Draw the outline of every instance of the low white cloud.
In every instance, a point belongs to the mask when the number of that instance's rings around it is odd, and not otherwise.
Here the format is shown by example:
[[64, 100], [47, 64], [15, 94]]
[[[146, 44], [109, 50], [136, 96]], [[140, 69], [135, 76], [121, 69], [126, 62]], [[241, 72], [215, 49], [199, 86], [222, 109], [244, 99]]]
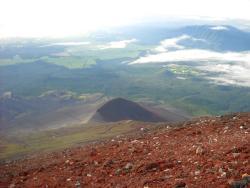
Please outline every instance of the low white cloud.
[[224, 26], [215, 26], [213, 27], [212, 27], [209, 29], [214, 30], [220, 31], [224, 30], [228, 30], [228, 28]]
[[185, 77], [181, 77], [180, 76], [176, 77], [177, 79], [182, 80], [186, 80], [186, 78]]
[[167, 50], [171, 48], [178, 49], [183, 49], [185, 48], [177, 43], [183, 40], [190, 39], [191, 37], [187, 35], [183, 35], [175, 38], [166, 39], [160, 42], [160, 45], [154, 49], [154, 51], [159, 52], [164, 52], [169, 51]]
[[59, 43], [53, 43], [41, 46], [41, 47], [56, 46], [76, 46], [87, 45], [91, 43], [89, 42], [61, 42]]
[[190, 67], [197, 69], [205, 73], [205, 77], [213, 82], [218, 84], [231, 85], [236, 85], [250, 87], [250, 51], [242, 52], [226, 52], [222, 53], [213, 51], [197, 49], [184, 49], [182, 50], [172, 51], [161, 53], [148, 55], [140, 58], [130, 63], [130, 64], [157, 63], [166, 63], [171, 64], [181, 62], [187, 62], [186, 65], [189, 66], [189, 62], [192, 62], [192, 66], [190, 63]]
[[243, 86], [250, 87], [250, 62], [248, 63], [226, 64], [219, 64], [215, 65], [211, 64], [210, 65], [208, 64], [204, 66], [197, 67], [197, 68], [206, 72], [217, 73], [216, 76], [208, 76], [207, 79], [209, 79], [216, 83], [226, 85], [238, 85]]
[[198, 41], [207, 42], [203, 39], [200, 39], [192, 37], [188, 35], [181, 35], [181, 36], [173, 38], [169, 38], [164, 40], [160, 42], [160, 45], [156, 47], [153, 51], [156, 52], [166, 52], [173, 49], [177, 50], [184, 49], [185, 47], [177, 43], [179, 43], [179, 42], [187, 40]]
[[127, 46], [128, 45], [137, 41], [136, 39], [129, 39], [131, 40], [127, 40], [117, 41], [109, 42], [109, 43], [105, 45], [101, 45], [100, 44], [99, 49], [105, 50], [104, 49], [121, 48], [126, 48]]
[[183, 50], [172, 51], [161, 53], [155, 54], [151, 54], [140, 58], [130, 63], [130, 64], [147, 63], [155, 63], [174, 62], [178, 62], [183, 61], [181, 62], [192, 61], [208, 61], [239, 62], [250, 62], [250, 52], [228, 52], [222, 53], [213, 51], [198, 49], [185, 49]]

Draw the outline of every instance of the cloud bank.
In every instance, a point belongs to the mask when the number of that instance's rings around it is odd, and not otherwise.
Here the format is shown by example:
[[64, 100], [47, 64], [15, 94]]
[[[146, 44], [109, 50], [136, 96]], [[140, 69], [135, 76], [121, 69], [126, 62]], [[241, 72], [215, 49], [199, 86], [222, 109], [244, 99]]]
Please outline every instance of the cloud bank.
[[116, 41], [110, 42], [109, 43], [105, 45], [101, 45], [100, 44], [99, 49], [103, 50], [105, 49], [120, 48], [126, 48], [128, 45], [137, 41], [136, 39], [131, 39], [129, 40]]
[[191, 37], [187, 35], [182, 35], [182, 36], [174, 38], [166, 39], [160, 42], [160, 45], [154, 49], [154, 51], [159, 52], [165, 52], [169, 50], [167, 49], [183, 49], [184, 47], [178, 44], [178, 42], [188, 39], [192, 38]]
[[170, 50], [177, 50], [184, 49], [185, 47], [177, 43], [187, 40], [198, 41], [207, 42], [203, 39], [200, 39], [192, 37], [188, 35], [181, 35], [181, 36], [173, 38], [167, 39], [164, 40], [160, 42], [160, 45], [156, 47], [153, 51], [156, 52], [166, 52]]
[[197, 68], [206, 72], [217, 73], [216, 76], [208, 76], [207, 79], [209, 79], [218, 84], [229, 85], [237, 85], [241, 86], [250, 87], [250, 63], [239, 63], [237, 64], [231, 65], [233, 64], [226, 64], [208, 65], [210, 64], [200, 67]]
[[124, 0], [106, 0], [104, 1], [96, 0], [25, 0], [0, 0], [0, 38], [11, 37], [54, 37], [72, 35], [82, 35], [97, 29], [102, 29], [105, 27], [124, 26], [147, 22], [150, 20], [155, 21], [168, 19], [171, 21], [175, 18], [179, 18], [182, 20], [187, 18], [198, 18], [202, 20], [206, 19], [215, 21], [218, 20], [243, 20], [250, 21], [250, 14], [249, 10], [250, 4], [250, 0], [203, 0], [190, 0], [186, 1], [180, 0]]
[[[195, 39], [187, 35], [182, 35], [182, 36], [170, 39], [163, 40], [158, 47], [151, 51], [157, 53], [152, 53], [145, 56], [140, 57], [129, 64], [161, 63], [173, 64], [173, 63], [177, 64], [180, 62], [186, 62], [186, 65], [199, 70], [205, 73], [205, 77], [213, 82], [218, 84], [229, 85], [237, 85], [241, 86], [250, 87], [250, 51], [238, 52], [218, 52], [209, 50], [199, 49], [185, 49], [185, 47], [178, 44], [178, 42], [189, 39], [194, 40], [201, 40], [199, 39]], [[174, 49], [176, 50], [169, 51], [169, 49]], [[192, 61], [192, 65], [188, 64]], [[221, 28], [215, 28], [218, 29], [223, 29]]]
[[180, 62], [197, 61], [201, 61], [210, 62], [208, 61], [215, 62], [250, 62], [250, 52], [228, 52], [222, 53], [213, 51], [198, 49], [184, 49], [182, 50], [172, 51], [161, 53], [155, 54], [151, 54], [140, 58], [130, 63], [130, 64], [147, 63], [154, 63], [175, 62]]
[[228, 30], [228, 28], [224, 26], [215, 26], [210, 28], [212, 30], [222, 31], [220, 30]]
[[91, 43], [89, 42], [61, 42], [57, 43], [53, 43], [46, 45], [41, 46], [41, 47], [56, 46], [76, 46], [87, 45]]

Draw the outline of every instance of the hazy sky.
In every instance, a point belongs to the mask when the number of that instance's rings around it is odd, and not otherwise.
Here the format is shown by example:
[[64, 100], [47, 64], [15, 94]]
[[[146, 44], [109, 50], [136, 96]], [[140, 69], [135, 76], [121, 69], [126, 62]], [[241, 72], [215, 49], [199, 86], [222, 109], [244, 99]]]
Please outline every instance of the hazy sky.
[[250, 24], [250, 13], [249, 9], [250, 5], [250, 0], [0, 0], [0, 38], [18, 36], [26, 37], [43, 36], [60, 36], [86, 33], [91, 30], [108, 26], [117, 26], [130, 24], [160, 18], [179, 17], [192, 18], [198, 19], [204, 17], [208, 19], [222, 20], [233, 19], [240, 19], [249, 20]]

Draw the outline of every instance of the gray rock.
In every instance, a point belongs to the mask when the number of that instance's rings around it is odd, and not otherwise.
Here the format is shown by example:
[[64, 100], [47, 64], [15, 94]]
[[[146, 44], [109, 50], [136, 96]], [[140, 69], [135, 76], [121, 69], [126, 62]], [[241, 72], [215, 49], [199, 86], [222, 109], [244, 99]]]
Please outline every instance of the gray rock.
[[76, 181], [75, 185], [76, 187], [77, 188], [81, 188], [81, 184], [80, 181]]
[[131, 163], [127, 163], [124, 168], [124, 169], [127, 173], [129, 171], [133, 168], [133, 164]]
[[122, 170], [121, 169], [117, 169], [115, 172], [115, 175], [119, 175], [120, 174]]
[[248, 183], [247, 180], [239, 180], [241, 181], [236, 181], [232, 182], [230, 187], [233, 188], [247, 188]]

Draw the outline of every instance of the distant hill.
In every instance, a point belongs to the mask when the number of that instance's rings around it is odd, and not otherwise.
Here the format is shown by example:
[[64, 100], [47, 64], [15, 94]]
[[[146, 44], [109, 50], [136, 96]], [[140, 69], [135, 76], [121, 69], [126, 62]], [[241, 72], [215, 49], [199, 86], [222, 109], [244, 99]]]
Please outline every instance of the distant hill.
[[201, 41], [197, 40], [188, 40], [181, 43], [181, 44], [187, 47], [194, 48], [203, 48], [218, 51], [245, 51], [250, 50], [250, 33], [231, 26], [225, 25], [220, 26], [212, 25], [199, 25], [195, 26], [188, 26], [178, 29], [173, 32], [173, 36], [176, 36], [185, 34], [197, 39], [201, 39], [205, 41], [202, 43]]
[[115, 122], [125, 120], [130, 120], [148, 122], [161, 122], [165, 121], [172, 122], [186, 120], [184, 119], [187, 119], [180, 115], [175, 114], [172, 112], [166, 110], [164, 111], [157, 108], [155, 108], [134, 102], [121, 98], [116, 98], [107, 102], [99, 108], [93, 116], [90, 121], [93, 122]]
[[[183, 35], [187, 35], [193, 38], [194, 40], [190, 39], [184, 40], [179, 43], [187, 48], [191, 48], [208, 49], [218, 51], [246, 51], [250, 50], [250, 33], [239, 29], [235, 27], [227, 25], [190, 25], [182, 27], [176, 28], [169, 28], [165, 24], [160, 26], [140, 26], [126, 29], [122, 30], [124, 35], [131, 38], [135, 38], [139, 41], [143, 43], [156, 44], [165, 39], [173, 38], [178, 37]], [[202, 40], [196, 40], [200, 38]]]

